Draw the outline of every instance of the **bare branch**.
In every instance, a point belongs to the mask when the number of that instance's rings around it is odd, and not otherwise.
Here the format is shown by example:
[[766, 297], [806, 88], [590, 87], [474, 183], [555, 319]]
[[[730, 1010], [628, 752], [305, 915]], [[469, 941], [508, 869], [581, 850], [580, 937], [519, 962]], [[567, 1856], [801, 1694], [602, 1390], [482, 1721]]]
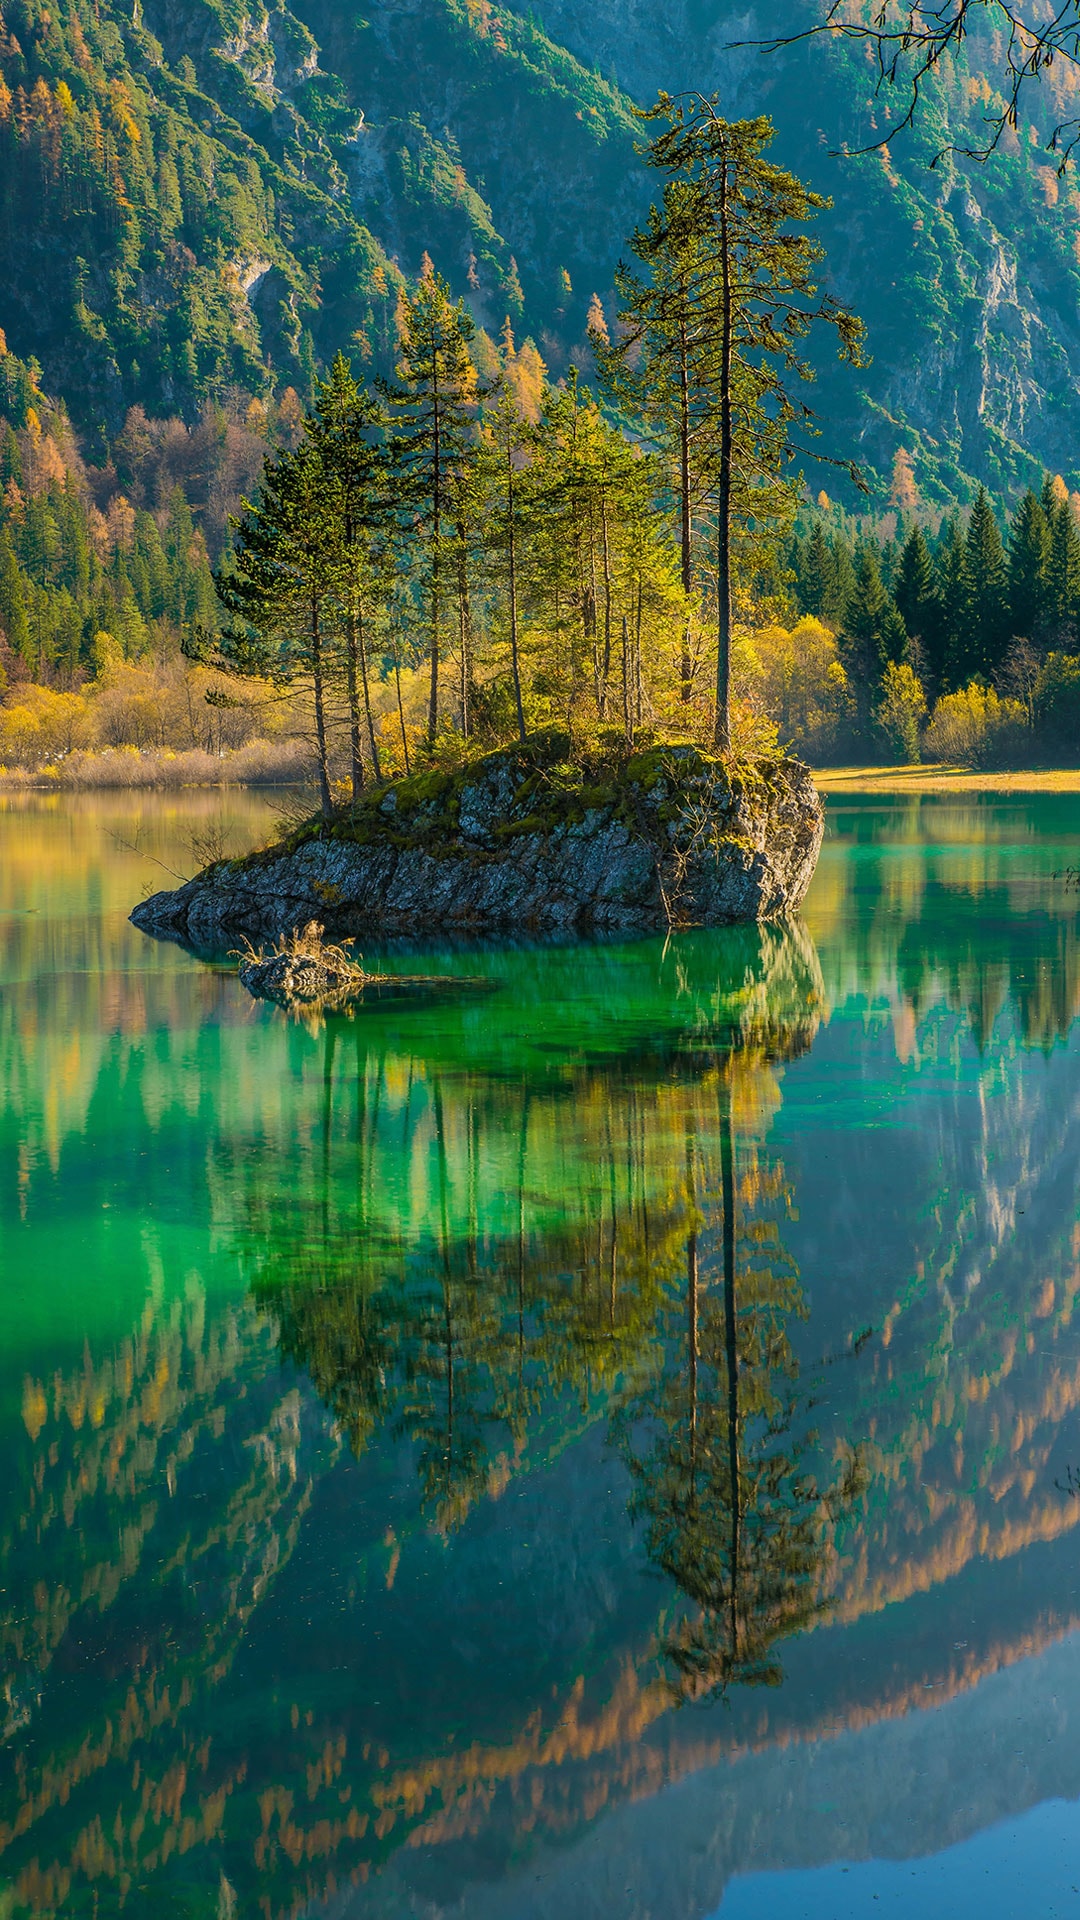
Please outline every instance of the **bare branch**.
[[[897, 112], [882, 136], [848, 152], [867, 153], [887, 148], [896, 135], [914, 126], [924, 87], [947, 56], [960, 50], [976, 17], [998, 28], [1003, 35], [1004, 77], [1002, 105], [982, 115], [988, 133], [984, 143], [968, 146], [950, 142], [931, 158], [932, 168], [951, 153], [983, 162], [996, 150], [1007, 130], [1017, 128], [1022, 93], [1059, 59], [1080, 66], [1080, 0], [1064, 0], [1044, 19], [1037, 19], [1038, 0], [1023, 12], [1015, 0], [895, 0], [877, 0], [870, 21], [846, 18], [847, 0], [830, 0], [824, 19], [794, 34], [731, 44], [772, 52], [823, 36], [852, 40], [872, 48], [876, 66], [875, 97], [882, 97], [886, 89], [897, 89]], [[1080, 116], [1060, 120], [1045, 145], [1058, 156], [1058, 172], [1063, 174], [1080, 139]]]

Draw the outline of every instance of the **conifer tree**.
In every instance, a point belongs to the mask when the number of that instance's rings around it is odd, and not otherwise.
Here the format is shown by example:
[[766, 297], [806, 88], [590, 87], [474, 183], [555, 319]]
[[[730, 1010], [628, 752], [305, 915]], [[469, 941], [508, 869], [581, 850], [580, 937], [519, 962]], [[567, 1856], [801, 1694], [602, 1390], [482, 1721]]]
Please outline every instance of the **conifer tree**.
[[320, 800], [324, 817], [331, 813], [327, 695], [334, 664], [333, 622], [336, 590], [340, 585], [340, 559], [327, 506], [327, 473], [316, 446], [309, 441], [267, 463], [256, 499], [234, 520], [234, 548], [229, 566], [213, 576], [219, 599], [232, 621], [217, 638], [199, 630], [185, 642], [188, 653], [231, 674], [260, 677], [282, 685], [291, 685], [302, 675], [309, 675], [313, 693]]
[[11, 651], [25, 661], [30, 662], [30, 633], [22, 577], [10, 540], [6, 534], [0, 538], [0, 624], [3, 628]]
[[493, 519], [488, 545], [503, 575], [508, 620], [512, 681], [519, 738], [524, 742], [526, 734], [521, 675], [519, 633], [519, 579], [521, 560], [522, 518], [529, 494], [525, 465], [534, 440], [532, 428], [524, 421], [509, 391], [504, 387], [483, 416], [483, 430], [486, 497]]
[[991, 676], [1001, 661], [1008, 638], [1008, 580], [1006, 556], [999, 528], [986, 489], [980, 486], [970, 517], [964, 541], [963, 577], [966, 602], [966, 631], [962, 637], [960, 655], [955, 663], [958, 685], [972, 674]]
[[893, 595], [909, 635], [918, 637], [924, 644], [931, 640], [939, 612], [932, 560], [922, 528], [916, 524], [905, 541], [900, 556], [893, 588]]
[[835, 327], [842, 357], [858, 362], [864, 332], [859, 322], [829, 296], [820, 296], [813, 276], [823, 252], [800, 230], [827, 202], [764, 156], [774, 132], [767, 118], [728, 123], [718, 114], [716, 97], [690, 96], [684, 105], [662, 94], [648, 116], [669, 123], [648, 149], [649, 163], [667, 172], [679, 189], [651, 221], [647, 255], [659, 264], [659, 281], [674, 288], [669, 312], [659, 295], [638, 336], [646, 360], [674, 341], [685, 321], [688, 291], [695, 315], [699, 347], [687, 364], [676, 345], [664, 377], [678, 421], [684, 409], [682, 366], [694, 387], [693, 417], [712, 417], [707, 468], [714, 543], [717, 647], [714, 743], [723, 754], [731, 749], [730, 679], [733, 602], [732, 558], [736, 527], [770, 521], [794, 510], [795, 489], [785, 484], [785, 468], [794, 455], [793, 432], [808, 410], [792, 396], [791, 384], [811, 377], [800, 344], [819, 322]]
[[453, 480], [475, 454], [474, 415], [479, 386], [469, 350], [475, 327], [462, 301], [454, 302], [447, 284], [433, 269], [425, 273], [414, 295], [404, 303], [402, 336], [399, 344], [398, 385], [383, 387], [393, 418], [391, 456], [400, 484], [399, 497], [411, 538], [419, 538], [426, 552], [424, 589], [427, 602], [430, 639], [430, 662], [427, 737], [433, 745], [439, 721], [439, 672], [443, 635], [447, 564], [456, 535]]
[[964, 537], [956, 518], [947, 518], [940, 527], [935, 561], [938, 599], [941, 611], [938, 646], [931, 664], [932, 674], [940, 690], [955, 690], [963, 684], [966, 640], [969, 613], [965, 571]]
[[341, 624], [350, 730], [350, 753], [353, 794], [356, 799], [363, 785], [362, 727], [366, 732], [374, 777], [380, 778], [380, 760], [371, 702], [369, 631], [386, 596], [385, 550], [389, 528], [388, 476], [379, 444], [374, 437], [382, 423], [382, 412], [373, 394], [359, 386], [344, 355], [337, 354], [327, 380], [317, 383], [314, 411], [304, 428], [323, 476], [326, 531], [334, 552], [335, 592]]
[[862, 719], [865, 723], [876, 701], [882, 678], [888, 665], [902, 660], [907, 648], [907, 632], [897, 607], [883, 583], [877, 556], [872, 546], [865, 544], [858, 559], [855, 587], [844, 614], [841, 633], [841, 650], [855, 683]]
[[1054, 630], [1054, 637], [1071, 642], [1074, 638], [1080, 592], [1080, 536], [1071, 504], [1067, 497], [1056, 504], [1049, 523], [1049, 549], [1047, 563], [1047, 617]]
[[838, 629], [841, 625], [847, 605], [856, 587], [856, 574], [853, 553], [846, 539], [837, 533], [829, 542], [833, 563], [833, 571], [829, 593], [824, 606], [824, 617], [831, 621]]
[[815, 521], [808, 539], [802, 551], [799, 573], [799, 600], [804, 612], [819, 618], [828, 617], [835, 594], [836, 559], [826, 539], [821, 521]]
[[[611, 398], [628, 404], [645, 424], [667, 459], [677, 518], [682, 587], [689, 604], [695, 573], [695, 544], [700, 518], [712, 495], [713, 469], [718, 451], [717, 392], [721, 376], [720, 341], [708, 304], [700, 298], [701, 285], [711, 277], [696, 216], [694, 187], [676, 178], [665, 185], [661, 210], [652, 207], [645, 227], [635, 230], [630, 247], [649, 274], [645, 279], [622, 264], [615, 275], [621, 333], [615, 345], [597, 332], [592, 342], [602, 380]], [[691, 693], [689, 630], [684, 630], [680, 670], [680, 695], [685, 702]]]
[[1038, 497], [1029, 489], [1023, 497], [1017, 510], [1010, 533], [1008, 553], [1010, 627], [1013, 635], [1034, 639], [1040, 634], [1047, 618], [1049, 593], [1050, 536], [1045, 511]]

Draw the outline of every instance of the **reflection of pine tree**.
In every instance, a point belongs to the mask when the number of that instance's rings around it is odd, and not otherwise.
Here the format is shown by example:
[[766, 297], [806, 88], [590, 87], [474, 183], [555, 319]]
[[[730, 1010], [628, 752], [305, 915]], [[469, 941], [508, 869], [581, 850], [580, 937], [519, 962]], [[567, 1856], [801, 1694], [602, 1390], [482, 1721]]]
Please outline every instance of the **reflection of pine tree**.
[[482, 1390], [483, 1350], [495, 1330], [478, 1287], [455, 1275], [450, 1255], [446, 1211], [446, 1155], [441, 1090], [436, 1086], [435, 1101], [441, 1211], [441, 1226], [437, 1284], [425, 1291], [406, 1320], [406, 1383], [400, 1423], [418, 1449], [417, 1470], [428, 1501], [436, 1501], [440, 1524], [447, 1525], [485, 1489], [489, 1463]]
[[[720, 1089], [722, 1287], [718, 1291], [701, 1272], [704, 1214], [697, 1201], [697, 1149], [687, 1143], [687, 1220], [685, 1302], [673, 1305], [668, 1327], [670, 1359], [663, 1373], [622, 1424], [624, 1435], [650, 1430], [653, 1444], [644, 1452], [627, 1445], [627, 1459], [636, 1484], [633, 1509], [644, 1519], [647, 1554], [678, 1586], [692, 1607], [668, 1635], [665, 1650], [679, 1697], [696, 1698], [737, 1684], [777, 1684], [782, 1676], [772, 1650], [777, 1640], [805, 1626], [817, 1611], [822, 1496], [800, 1459], [805, 1445], [791, 1439], [794, 1367], [786, 1329], [791, 1315], [804, 1312], [797, 1274], [781, 1260], [757, 1221], [738, 1237], [731, 1076], [726, 1074]], [[774, 1257], [747, 1260], [751, 1248]]]
[[[806, 1046], [820, 1007], [814, 967], [792, 933], [733, 932], [711, 1004], [694, 998], [682, 1053], [635, 1052], [614, 1063], [581, 1064], [566, 1078], [513, 1079], [400, 1065], [359, 1051], [355, 1084], [334, 1067], [343, 1023], [326, 1024], [321, 1111], [301, 1141], [293, 1182], [283, 1188], [279, 1161], [248, 1152], [236, 1172], [246, 1192], [248, 1252], [256, 1297], [276, 1321], [282, 1350], [303, 1367], [359, 1454], [377, 1429], [412, 1444], [423, 1503], [442, 1529], [459, 1524], [475, 1502], [501, 1483], [524, 1452], [564, 1441], [567, 1429], [641, 1393], [656, 1370], [658, 1321], [687, 1233], [680, 1147], [685, 1132], [717, 1140], [716, 1059], [738, 1056], [750, 1069], [743, 1081], [760, 1096], [772, 1083], [765, 1063]], [[479, 1182], [492, 1167], [500, 1168], [499, 1231], [486, 1226]], [[567, 1123], [572, 1115], [573, 1139], [588, 1142], [588, 1157], [576, 1157], [562, 1225]], [[408, 1203], [386, 1206], [385, 1180], [405, 1163]]]

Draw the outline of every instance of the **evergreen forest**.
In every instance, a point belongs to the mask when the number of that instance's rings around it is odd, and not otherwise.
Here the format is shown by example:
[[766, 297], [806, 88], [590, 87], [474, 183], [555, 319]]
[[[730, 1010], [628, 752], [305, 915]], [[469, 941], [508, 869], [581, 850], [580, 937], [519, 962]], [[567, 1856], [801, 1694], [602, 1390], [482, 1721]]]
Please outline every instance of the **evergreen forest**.
[[[1027, 246], [1066, 298], [1077, 263], [1059, 252], [1075, 194], [1071, 170], [1046, 165], [1039, 93], [983, 166], [964, 165], [957, 149], [1003, 98], [999, 55], [977, 33], [934, 74], [911, 142], [826, 162], [792, 130], [797, 54], [780, 50], [767, 91], [772, 119], [731, 117], [788, 195], [774, 233], [790, 250], [753, 270], [798, 290], [796, 333], [766, 341], [759, 303], [734, 347], [736, 378], [722, 404], [716, 328], [694, 346], [696, 393], [679, 448], [674, 350], [679, 273], [704, 308], [715, 294], [671, 195], [692, 181], [674, 122], [658, 134], [633, 106], [639, 68], [589, 66], [556, 0], [540, 16], [450, 0], [428, 9], [407, 45], [399, 17], [200, 1], [188, 11], [7, 0], [0, 17], [0, 249], [8, 269], [0, 349], [0, 759], [10, 778], [143, 781], [164, 756], [246, 754], [249, 778], [317, 768], [324, 795], [548, 723], [631, 740], [685, 735], [748, 754], [789, 746], [815, 762], [929, 758], [989, 766], [1068, 756], [1077, 735], [1080, 522], [1067, 316], [1038, 301], [1044, 345], [1021, 367], [1014, 323], [982, 285], [995, 258], [1021, 305]], [[884, 122], [842, 43], [822, 52], [820, 114], [872, 137]], [[949, 339], [952, 403], [930, 422], [903, 365], [917, 339], [930, 385]], [[852, 238], [887, 235], [898, 280], [858, 271]], [[713, 33], [720, 110], [758, 103], [718, 49]], [[269, 540], [307, 555], [286, 579], [274, 573]], [[676, 9], [671, 31], [692, 45], [695, 22]], [[963, 411], [973, 381], [981, 391], [977, 423]]]

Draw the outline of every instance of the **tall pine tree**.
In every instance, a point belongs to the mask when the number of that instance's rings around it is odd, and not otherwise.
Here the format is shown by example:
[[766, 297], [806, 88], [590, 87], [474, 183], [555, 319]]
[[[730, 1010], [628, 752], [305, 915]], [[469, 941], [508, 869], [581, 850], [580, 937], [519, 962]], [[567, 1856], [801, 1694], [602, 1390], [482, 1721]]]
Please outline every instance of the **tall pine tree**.
[[1045, 511], [1039, 498], [1029, 489], [1022, 498], [1011, 527], [1008, 550], [1008, 592], [1011, 635], [1034, 640], [1040, 637], [1047, 620], [1049, 601], [1050, 534]]
[[478, 395], [477, 375], [468, 351], [476, 328], [462, 301], [453, 302], [447, 283], [433, 270], [426, 271], [413, 296], [405, 302], [398, 365], [399, 385], [384, 388], [393, 419], [391, 454], [398, 477], [407, 538], [424, 553], [422, 587], [427, 605], [429, 652], [428, 744], [433, 745], [439, 722], [439, 675], [450, 564], [458, 537], [454, 481], [475, 455], [474, 413]]
[[990, 678], [1000, 664], [1008, 641], [1009, 627], [1007, 562], [1000, 530], [985, 488], [980, 487], [970, 515], [963, 546], [963, 582], [965, 601], [965, 620], [953, 666], [954, 684], [960, 685], [975, 674]]
[[893, 595], [909, 635], [920, 642], [920, 653], [928, 669], [935, 669], [940, 622], [940, 606], [932, 559], [922, 528], [915, 524], [903, 545], [896, 571]]

